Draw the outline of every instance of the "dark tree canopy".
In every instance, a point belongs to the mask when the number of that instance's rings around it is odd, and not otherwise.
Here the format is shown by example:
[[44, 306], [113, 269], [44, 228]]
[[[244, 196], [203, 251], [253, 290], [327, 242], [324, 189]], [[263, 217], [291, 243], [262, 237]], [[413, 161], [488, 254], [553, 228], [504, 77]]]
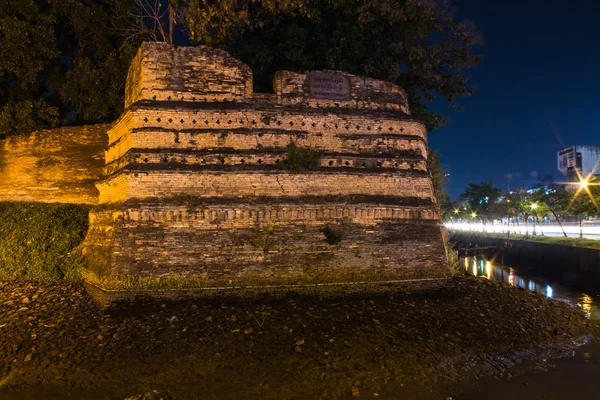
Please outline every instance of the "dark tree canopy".
[[58, 109], [52, 105], [50, 86], [50, 82], [45, 82], [41, 75], [47, 75], [47, 61], [58, 56], [53, 29], [54, 18], [45, 12], [32, 0], [6, 0], [0, 8], [0, 138], [16, 133], [25, 133], [40, 127], [51, 126], [58, 123]]
[[253, 67], [257, 91], [270, 91], [274, 71], [286, 69], [300, 71], [315, 69], [333, 69], [395, 82], [407, 91], [413, 114], [425, 122], [429, 129], [435, 129], [445, 123], [442, 116], [428, 109], [427, 102], [440, 95], [452, 105], [457, 97], [472, 95], [473, 87], [466, 79], [465, 70], [480, 62], [480, 56], [473, 54], [473, 49], [480, 41], [474, 25], [468, 22], [454, 22], [451, 9], [445, 0], [132, 0], [4, 0], [0, 12], [0, 138], [59, 125], [94, 123], [113, 120], [122, 112], [124, 87], [128, 66], [139, 44], [144, 40], [167, 39], [169, 13], [167, 5], [171, 3], [176, 26], [187, 31], [191, 42], [221, 47]]
[[430, 149], [429, 152], [427, 162], [432, 181], [435, 196], [442, 212], [443, 213], [447, 211], [451, 208], [450, 197], [445, 187], [447, 180], [448, 173], [445, 166], [441, 162], [438, 152]]
[[137, 41], [125, 41], [119, 30], [119, 25], [128, 22], [118, 14], [135, 8], [131, 0], [4, 0], [0, 15], [0, 139], [11, 135], [28, 133], [33, 130], [52, 127], [59, 125], [91, 123], [112, 120], [121, 113], [123, 105], [123, 89], [129, 63], [143, 37], [139, 37]]
[[500, 216], [503, 212], [499, 204], [499, 199], [502, 193], [500, 189], [496, 188], [491, 182], [482, 182], [478, 184], [469, 184], [467, 188], [460, 196], [460, 200], [468, 204], [469, 208], [481, 218], [485, 220], [491, 221]]
[[186, 24], [193, 40], [203, 44], [222, 47], [251, 66], [254, 72], [255, 86], [258, 91], [271, 91], [273, 72], [285, 69], [300, 71], [318, 69], [342, 70], [351, 73], [396, 82], [407, 91], [413, 115], [424, 121], [429, 129], [434, 129], [444, 124], [444, 117], [428, 109], [427, 103], [439, 95], [455, 107], [455, 98], [471, 95], [474, 89], [465, 76], [465, 70], [477, 64], [482, 57], [473, 53], [473, 48], [481, 42], [474, 24], [467, 22], [454, 22], [452, 9], [445, 0], [294, 0], [286, 1], [266, 0], [244, 1], [189, 0], [186, 12]]

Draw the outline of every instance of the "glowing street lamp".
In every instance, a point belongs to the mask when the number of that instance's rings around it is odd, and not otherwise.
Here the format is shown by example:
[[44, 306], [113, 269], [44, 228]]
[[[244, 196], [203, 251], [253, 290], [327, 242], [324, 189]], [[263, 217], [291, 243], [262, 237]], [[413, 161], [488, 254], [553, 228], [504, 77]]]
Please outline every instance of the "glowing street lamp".
[[565, 182], [565, 184], [570, 185], [576, 185], [577, 187], [571, 202], [578, 197], [581, 192], [585, 191], [593, 203], [598, 210], [598, 205], [594, 196], [590, 190], [590, 186], [596, 186], [600, 185], [600, 183], [592, 181], [597, 169], [600, 167], [600, 160], [585, 177], [582, 175], [579, 170], [575, 170], [578, 180], [577, 182]]
[[455, 209], [454, 212], [455, 215], [459, 214], [460, 210], [459, 209]]
[[474, 211], [471, 215], [472, 218], [476, 218], [477, 216], [477, 215]]
[[534, 210], [538, 208], [538, 205], [535, 203], [534, 202], [531, 206], [532, 209]]

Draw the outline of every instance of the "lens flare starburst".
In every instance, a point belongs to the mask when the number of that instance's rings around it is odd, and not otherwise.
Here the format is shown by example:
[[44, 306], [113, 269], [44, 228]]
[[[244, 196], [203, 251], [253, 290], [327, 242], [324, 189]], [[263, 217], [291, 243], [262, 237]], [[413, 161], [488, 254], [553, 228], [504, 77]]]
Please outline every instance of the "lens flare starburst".
[[576, 182], [563, 182], [567, 185], [576, 185], [577, 188], [571, 201], [571, 205], [575, 199], [583, 192], [587, 194], [597, 210], [599, 207], [595, 197], [590, 189], [591, 186], [600, 186], [599, 182], [593, 180], [596, 171], [600, 165], [600, 159], [594, 166], [588, 174], [584, 177], [579, 170], [575, 169], [577, 175], [578, 181]]

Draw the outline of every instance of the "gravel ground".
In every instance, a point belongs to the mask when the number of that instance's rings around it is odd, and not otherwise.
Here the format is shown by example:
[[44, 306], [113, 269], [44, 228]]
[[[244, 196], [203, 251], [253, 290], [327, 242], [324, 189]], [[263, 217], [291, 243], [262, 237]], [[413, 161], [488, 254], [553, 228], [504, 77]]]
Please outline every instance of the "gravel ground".
[[524, 369], [545, 367], [553, 357], [558, 357], [580, 345], [589, 328], [583, 313], [571, 305], [545, 298], [538, 294], [481, 279], [462, 277], [452, 279], [444, 289], [427, 293], [329, 299], [298, 297], [280, 300], [237, 303], [220, 301], [154, 305], [137, 304], [126, 314], [105, 315], [96, 308], [80, 285], [0, 282], [0, 397], [35, 391], [39, 400], [57, 393], [66, 398], [89, 399], [159, 398], [184, 399], [264, 399], [409, 398], [405, 394], [421, 392], [443, 393], [445, 387], [469, 379], [510, 376]]

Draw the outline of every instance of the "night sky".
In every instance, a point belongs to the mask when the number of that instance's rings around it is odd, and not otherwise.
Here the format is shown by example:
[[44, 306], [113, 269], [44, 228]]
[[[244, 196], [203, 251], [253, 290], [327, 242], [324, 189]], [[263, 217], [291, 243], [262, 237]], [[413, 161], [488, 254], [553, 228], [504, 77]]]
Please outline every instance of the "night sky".
[[[452, 0], [457, 20], [469, 19], [474, 21], [483, 35], [484, 45], [477, 49], [484, 57], [483, 62], [467, 73], [478, 89], [472, 97], [457, 102], [465, 111], [455, 112], [442, 105], [435, 104], [436, 110], [449, 118], [449, 124], [429, 135], [430, 148], [439, 150], [443, 162], [451, 173], [448, 190], [454, 200], [468, 184], [491, 180], [501, 189], [529, 186], [537, 182], [537, 175], [551, 174], [555, 180], [563, 179], [557, 168], [556, 151], [572, 145], [600, 145], [600, 0]], [[512, 181], [506, 178], [507, 174], [512, 174]]]

